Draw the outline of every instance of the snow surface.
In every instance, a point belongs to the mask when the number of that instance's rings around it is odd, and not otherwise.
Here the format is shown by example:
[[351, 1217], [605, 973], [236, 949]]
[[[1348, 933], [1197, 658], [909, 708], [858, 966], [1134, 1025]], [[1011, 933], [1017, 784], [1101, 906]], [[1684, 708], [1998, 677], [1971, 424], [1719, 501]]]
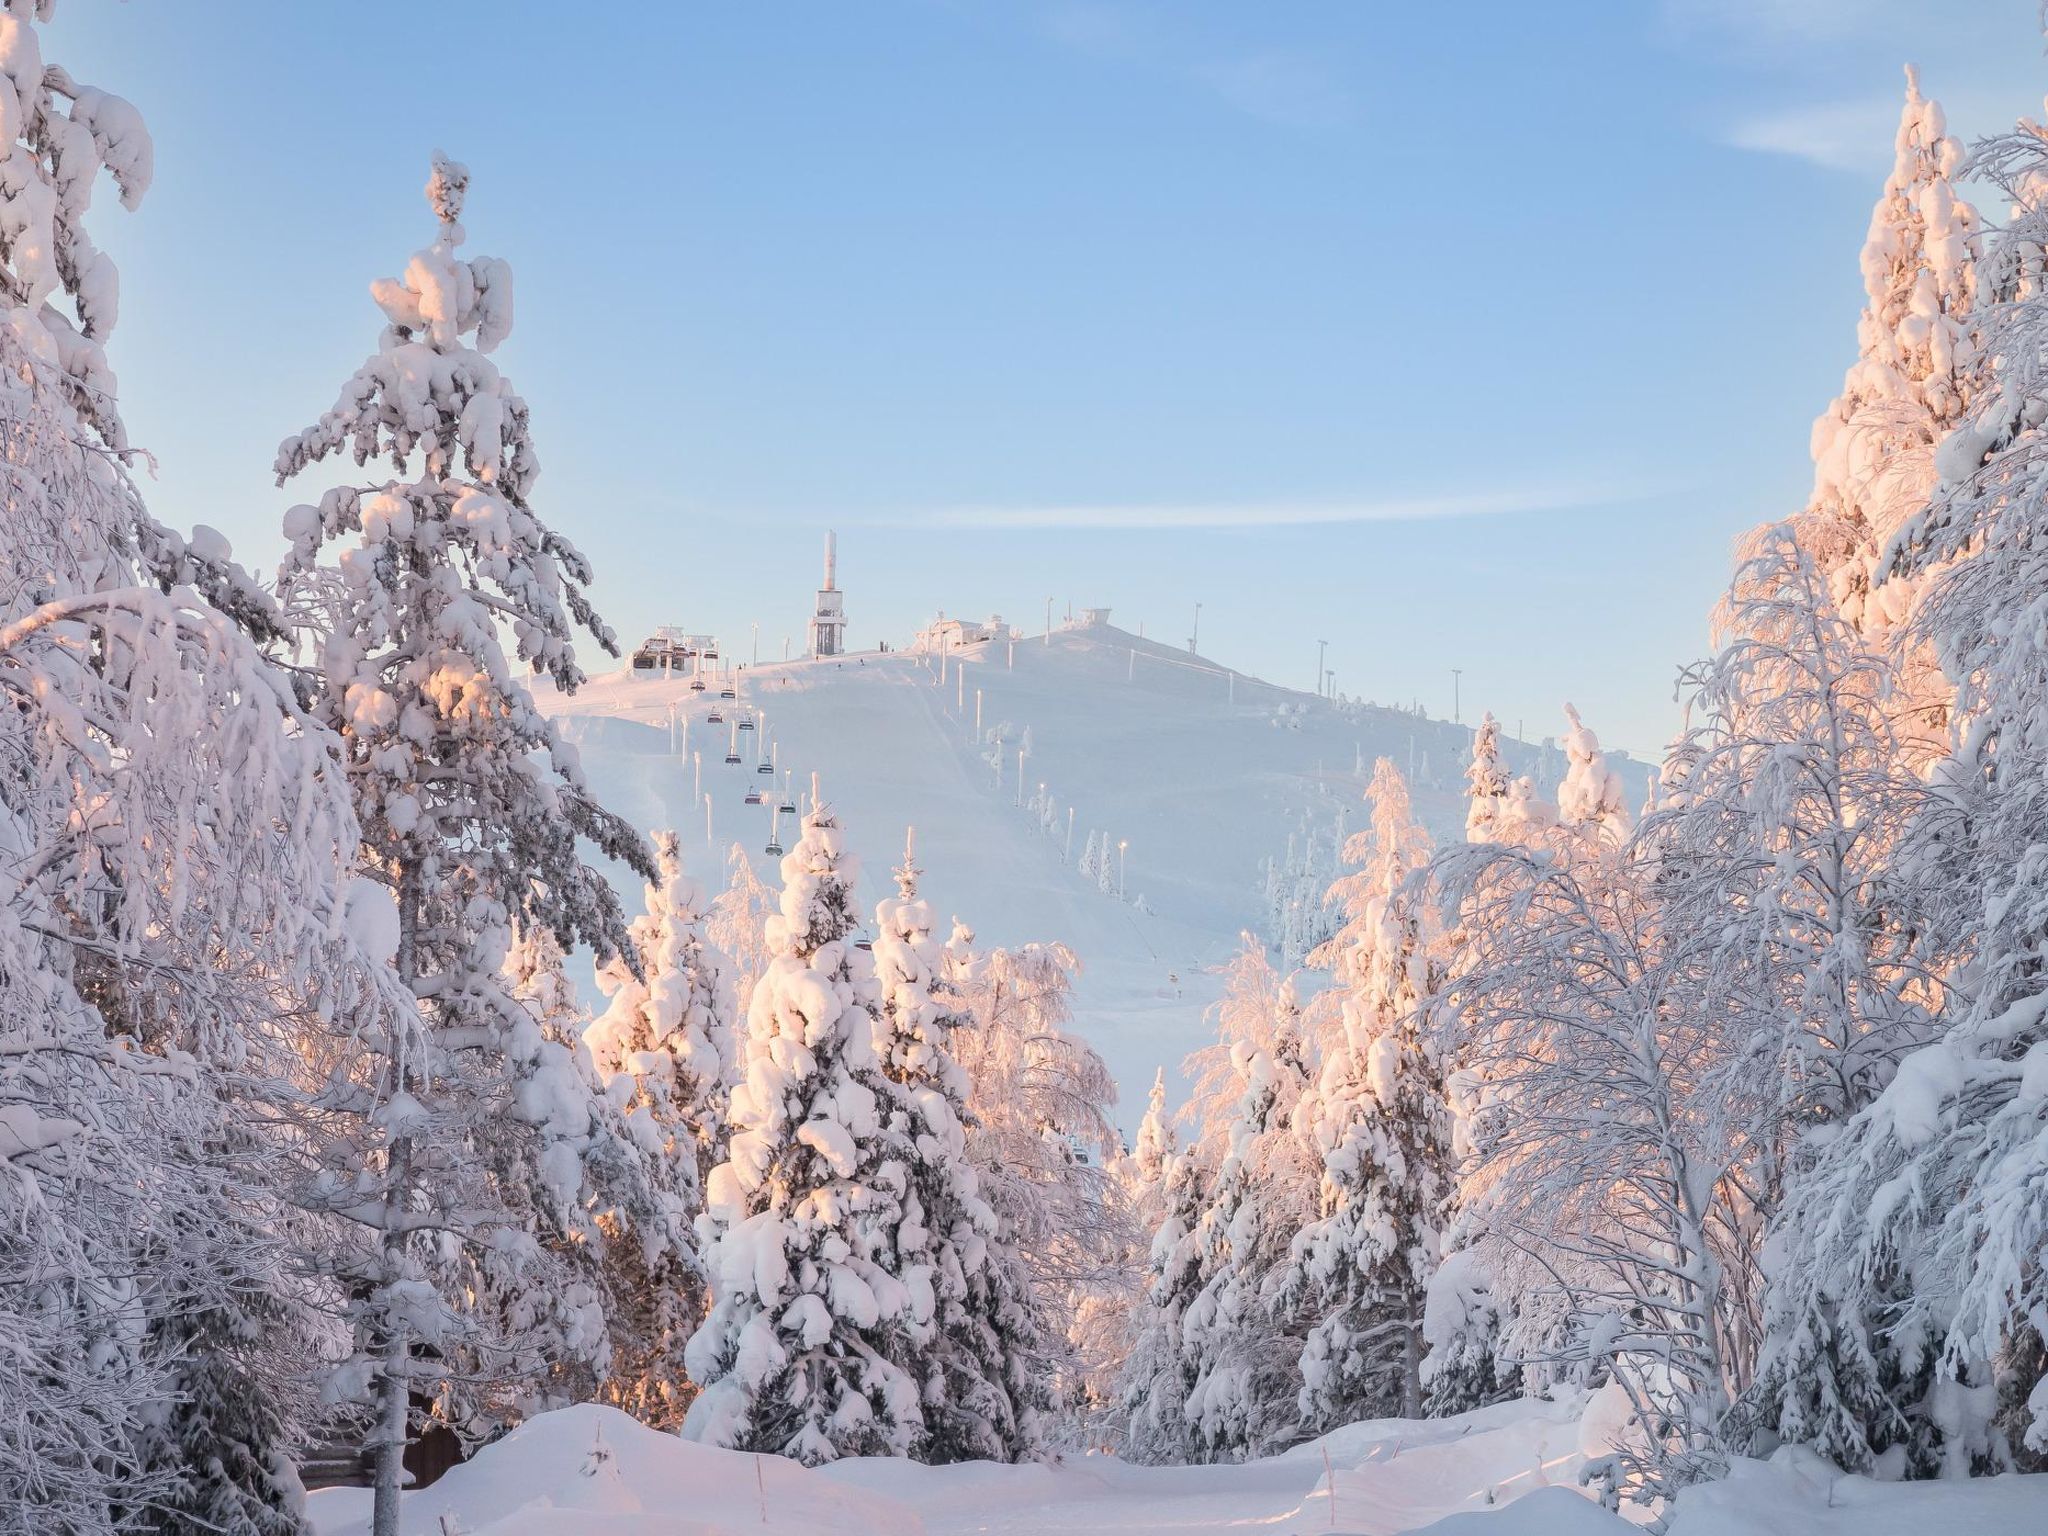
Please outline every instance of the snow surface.
[[[1578, 1404], [1526, 1400], [1440, 1421], [1374, 1421], [1352, 1425], [1274, 1458], [1234, 1466], [1134, 1467], [1110, 1457], [1081, 1456], [1056, 1465], [967, 1464], [934, 1468], [900, 1460], [853, 1460], [812, 1471], [780, 1458], [713, 1449], [647, 1428], [614, 1409], [589, 1404], [541, 1416], [402, 1503], [403, 1536], [1078, 1536], [1196, 1536], [1233, 1531], [1349, 1536], [1629, 1536], [1635, 1527], [1598, 1507], [1576, 1485], [1583, 1459]], [[1810, 1456], [1790, 1451], [1771, 1463], [1741, 1462], [1727, 1480], [1688, 1491], [1673, 1517], [1670, 1536], [1926, 1536], [1929, 1531], [2011, 1536], [2048, 1529], [2048, 1475], [1898, 1486], [1842, 1476]], [[367, 1536], [369, 1492], [337, 1488], [312, 1495], [309, 1508], [319, 1536]]]
[[[916, 823], [925, 895], [938, 913], [967, 921], [984, 947], [1046, 940], [1067, 944], [1084, 964], [1074, 1000], [1077, 1028], [1103, 1054], [1126, 1093], [1121, 1118], [1136, 1123], [1139, 1086], [1209, 1038], [1202, 1020], [1242, 930], [1264, 926], [1262, 860], [1281, 856], [1305, 817], [1327, 837], [1342, 810], [1350, 830], [1365, 824], [1364, 790], [1376, 757], [1387, 755], [1412, 779], [1418, 815], [1441, 841], [1461, 837], [1471, 729], [1390, 708], [1339, 704], [1270, 685], [1105, 624], [966, 647], [964, 688], [950, 660], [941, 686], [935, 658], [901, 651], [763, 665], [741, 671], [741, 705], [758, 706], [800, 793], [815, 769], [867, 874], [856, 898], [863, 913], [884, 897], [906, 824]], [[595, 678], [572, 697], [535, 684], [538, 706], [563, 722], [603, 803], [645, 829], [673, 826], [682, 834], [686, 868], [709, 884], [722, 878], [727, 848], [739, 839], [771, 886], [767, 810], [742, 803], [746, 790], [772, 782], [752, 770], [753, 743], [739, 735], [744, 766], [725, 765], [733, 704], [675, 677], [621, 672]], [[1080, 872], [1092, 833], [1129, 843], [1124, 902]], [[1502, 739], [1506, 766], [1554, 785], [1565, 770], [1564, 752]], [[1055, 836], [1016, 803], [1016, 752], [1029, 731], [1025, 800], [1043, 783], [1059, 814]], [[713, 799], [711, 844], [692, 798], [693, 766], [671, 750], [673, 706]], [[1000, 774], [973, 740], [977, 689], [984, 731], [1007, 734]], [[1637, 801], [1648, 784], [1643, 766], [1609, 753]], [[1075, 808], [1072, 861], [1065, 859], [1066, 807]], [[636, 878], [618, 880], [629, 906], [640, 897]], [[793, 845], [797, 829], [783, 816], [782, 841]], [[1538, 730], [1563, 732], [1563, 716]], [[704, 720], [716, 706], [727, 723]]]

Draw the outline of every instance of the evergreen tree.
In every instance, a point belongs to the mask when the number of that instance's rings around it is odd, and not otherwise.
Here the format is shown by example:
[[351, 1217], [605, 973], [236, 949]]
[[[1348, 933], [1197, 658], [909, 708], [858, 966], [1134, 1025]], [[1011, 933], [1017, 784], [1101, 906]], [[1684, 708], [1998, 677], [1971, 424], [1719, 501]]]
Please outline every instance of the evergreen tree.
[[1507, 798], [1510, 786], [1509, 777], [1501, 764], [1499, 750], [1499, 725], [1489, 711], [1474, 734], [1472, 758], [1466, 775], [1469, 804], [1466, 821], [1466, 840], [1475, 843], [1494, 841], [1497, 825], [1503, 818], [1502, 802]]
[[[590, 1078], [564, 1043], [548, 1040], [498, 976], [515, 937], [546, 929], [565, 947], [587, 942], [603, 957], [627, 944], [625, 920], [604, 876], [583, 861], [582, 844], [651, 876], [654, 864], [641, 838], [591, 796], [572, 749], [534, 707], [499, 639], [509, 630], [520, 662], [570, 692], [582, 681], [571, 643], [579, 626], [615, 655], [618, 647], [583, 595], [590, 569], [574, 547], [540, 520], [530, 500], [538, 470], [526, 405], [487, 356], [512, 329], [511, 272], [496, 258], [461, 259], [466, 169], [437, 157], [426, 191], [439, 225], [435, 241], [371, 291], [388, 323], [380, 345], [317, 424], [281, 445], [275, 466], [280, 485], [332, 457], [386, 460], [394, 473], [380, 484], [339, 486], [288, 513], [280, 589], [308, 625], [318, 655], [304, 678], [319, 717], [340, 736], [363, 832], [365, 869], [396, 893], [395, 968], [427, 1017], [422, 1050], [390, 1052], [380, 1093], [386, 1102], [379, 1252], [359, 1281], [363, 1360], [378, 1403], [376, 1531], [392, 1531], [409, 1395], [430, 1385], [465, 1428], [486, 1425], [510, 1406], [467, 1391], [481, 1377], [461, 1360], [496, 1320], [542, 1320], [522, 1338], [487, 1341], [534, 1371], [589, 1366], [604, 1330], [565, 1329], [554, 1254], [602, 1239], [590, 1179], [592, 1154], [615, 1155]], [[424, 1278], [441, 1296], [439, 1312], [423, 1312], [417, 1292]], [[435, 1230], [470, 1234], [469, 1242], [427, 1242]]]
[[783, 861], [782, 909], [768, 930], [776, 952], [749, 1005], [745, 1078], [733, 1092], [728, 1160], [711, 1171], [702, 1226], [711, 1278], [713, 1309], [687, 1345], [686, 1365], [701, 1391], [686, 1415], [684, 1434], [714, 1445], [786, 1455], [812, 1466], [848, 1455], [907, 1455], [923, 1433], [919, 1386], [903, 1368], [910, 1339], [933, 1326], [933, 1277], [928, 1266], [905, 1258], [901, 1248], [913, 1150], [894, 1123], [895, 1093], [876, 1050], [879, 1000], [870, 957], [852, 943], [856, 870], [838, 821], [814, 790], [800, 839]]
[[1301, 1391], [1302, 1322], [1276, 1293], [1284, 1278], [1292, 1239], [1316, 1214], [1313, 1201], [1319, 1168], [1294, 1119], [1308, 1079], [1302, 1023], [1292, 984], [1275, 975], [1261, 946], [1248, 934], [1226, 974], [1225, 993], [1216, 1010], [1219, 1041], [1208, 1049], [1196, 1101], [1230, 1099], [1220, 1133], [1215, 1187], [1196, 1228], [1203, 1252], [1204, 1284], [1183, 1318], [1183, 1344], [1193, 1381], [1186, 1412], [1203, 1460], [1243, 1460], [1281, 1448], [1294, 1439]]
[[1976, 260], [1982, 220], [1956, 189], [1966, 156], [1962, 145], [1947, 132], [1942, 108], [1921, 95], [1917, 72], [1909, 66], [1892, 170], [1872, 213], [1861, 261], [1866, 300], [1858, 325], [1859, 356], [1846, 375], [1841, 393], [1813, 427], [1815, 486], [1811, 503], [1794, 522], [1801, 543], [1813, 557], [1837, 609], [1852, 627], [1880, 641], [1910, 617], [1914, 582], [1893, 577], [1887, 548], [1906, 521], [1922, 509], [1935, 485], [1934, 451], [1946, 432], [1962, 421], [1985, 384]]
[[1126, 1454], [1140, 1462], [1180, 1462], [1197, 1459], [1199, 1447], [1187, 1402], [1193, 1385], [1185, 1342], [1185, 1316], [1204, 1285], [1200, 1223], [1211, 1169], [1205, 1168], [1194, 1148], [1169, 1153], [1163, 1164], [1160, 1203], [1163, 1213], [1151, 1243], [1132, 1344], [1121, 1376], [1120, 1399]]
[[1430, 857], [1427, 835], [1412, 820], [1405, 781], [1390, 762], [1379, 760], [1372, 781], [1373, 825], [1354, 839], [1349, 855], [1358, 869], [1332, 891], [1346, 913], [1345, 925], [1323, 954], [1335, 973], [1337, 1019], [1329, 1022], [1316, 1100], [1303, 1111], [1323, 1163], [1319, 1219], [1297, 1236], [1285, 1281], [1287, 1294], [1316, 1319], [1301, 1354], [1301, 1420], [1309, 1434], [1363, 1416], [1421, 1413], [1422, 1325], [1427, 1292], [1451, 1195], [1447, 1122], [1441, 1076], [1426, 1037], [1423, 1011], [1441, 983], [1433, 926], [1408, 883]]
[[[645, 910], [632, 924], [631, 937], [642, 968], [638, 976], [616, 955], [597, 974], [610, 1005], [584, 1034], [596, 1066], [639, 1151], [660, 1171], [660, 1186], [673, 1195], [679, 1213], [700, 1211], [702, 1180], [722, 1154], [727, 1074], [736, 1046], [733, 1036], [734, 1004], [726, 960], [702, 935], [703, 894], [682, 869], [678, 838], [669, 830], [655, 836], [660, 876], [646, 887]], [[670, 1250], [649, 1251], [642, 1243], [614, 1240], [605, 1249], [607, 1317], [611, 1335], [611, 1369], [601, 1395], [646, 1423], [677, 1429], [695, 1389], [683, 1365], [684, 1347], [706, 1308], [699, 1265]]]
[[953, 1036], [969, 1022], [962, 1000], [946, 975], [946, 955], [932, 935], [930, 906], [919, 897], [911, 845], [907, 839], [895, 897], [882, 900], [876, 911], [874, 957], [882, 997], [880, 1051], [883, 1072], [898, 1089], [895, 1117], [913, 1152], [901, 1249], [931, 1271], [934, 1294], [932, 1323], [926, 1337], [913, 1337], [910, 1367], [922, 1389], [924, 1433], [913, 1453], [922, 1461], [1019, 1460], [1037, 1449], [1052, 1352], [1041, 1337], [1027, 1271], [1003, 1245], [996, 1214], [981, 1194], [979, 1175], [968, 1158], [965, 1125], [971, 1120], [969, 1079], [953, 1054]]

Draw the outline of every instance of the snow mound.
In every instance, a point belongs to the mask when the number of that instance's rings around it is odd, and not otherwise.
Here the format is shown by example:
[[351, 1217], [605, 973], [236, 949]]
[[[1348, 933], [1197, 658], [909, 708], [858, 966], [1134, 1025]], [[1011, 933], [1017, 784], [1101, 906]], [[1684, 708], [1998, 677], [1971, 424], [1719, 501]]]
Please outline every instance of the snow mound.
[[1638, 1528], [1572, 1490], [1552, 1487], [1535, 1490], [1503, 1511], [1470, 1512], [1451, 1515], [1422, 1529], [1426, 1536], [1631, 1536]]
[[[1363, 1421], [1268, 1459], [1235, 1465], [1144, 1468], [1094, 1454], [1046, 1465], [969, 1464], [931, 1468], [900, 1460], [846, 1460], [812, 1471], [784, 1459], [715, 1449], [655, 1431], [608, 1407], [581, 1406], [538, 1417], [403, 1503], [402, 1536], [1136, 1536], [1217, 1536], [1254, 1530], [1302, 1536], [1621, 1536], [1637, 1527], [1599, 1507], [1578, 1485], [1585, 1398], [1509, 1403], [1438, 1421]], [[1669, 1536], [1926, 1536], [1929, 1531], [2011, 1536], [2048, 1530], [2048, 1476], [2009, 1476], [1957, 1482], [1886, 1484], [1844, 1475], [1808, 1453], [1787, 1449], [1767, 1462], [1739, 1461], [1725, 1480], [1686, 1491], [1672, 1515]], [[369, 1494], [351, 1488], [313, 1494], [310, 1511], [319, 1536], [368, 1536]]]
[[[882, 1494], [845, 1486], [784, 1459], [717, 1450], [648, 1428], [617, 1409], [583, 1405], [536, 1417], [423, 1491], [406, 1495], [402, 1504], [402, 1536], [814, 1536], [924, 1536], [917, 1513]], [[344, 1488], [312, 1494], [309, 1508], [319, 1536], [368, 1536], [369, 1493]]]

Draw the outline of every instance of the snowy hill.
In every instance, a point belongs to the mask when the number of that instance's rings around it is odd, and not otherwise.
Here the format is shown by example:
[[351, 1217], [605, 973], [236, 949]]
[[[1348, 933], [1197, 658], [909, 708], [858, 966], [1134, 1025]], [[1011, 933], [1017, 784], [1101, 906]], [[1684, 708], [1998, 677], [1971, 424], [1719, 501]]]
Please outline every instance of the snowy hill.
[[[1412, 774], [1419, 813], [1440, 837], [1460, 836], [1470, 729], [1392, 709], [1335, 702], [1274, 686], [1102, 623], [1009, 642], [983, 641], [945, 659], [900, 651], [765, 665], [740, 672], [741, 705], [753, 708], [801, 792], [815, 770], [863, 862], [862, 906], [883, 897], [908, 824], [915, 821], [927, 895], [991, 944], [1062, 941], [1082, 960], [1076, 1019], [1124, 1085], [1124, 1115], [1158, 1063], [1173, 1065], [1205, 1037], [1200, 1015], [1216, 992], [1211, 969], [1229, 955], [1241, 930], [1266, 927], [1262, 864], [1313, 834], [1327, 850], [1341, 827], [1361, 824], [1364, 784], [1381, 754]], [[735, 839], [772, 884], [768, 811], [743, 804], [747, 790], [772, 782], [752, 771], [753, 740], [738, 736], [747, 764], [727, 767], [733, 704], [685, 679], [626, 671], [594, 679], [571, 698], [540, 689], [540, 707], [563, 720], [600, 795], [644, 828], [678, 827], [690, 866], [715, 887]], [[1503, 753], [1514, 769], [1553, 784], [1563, 765], [1557, 751], [1508, 742]], [[1120, 848], [1105, 891], [1081, 870], [1092, 833]], [[711, 801], [709, 841], [692, 755], [701, 755], [701, 785]], [[1614, 755], [1640, 795], [1644, 772]], [[1022, 795], [1017, 788], [1018, 747], [1027, 747]]]
[[[402, 1536], [938, 1536], [1135, 1536], [1189, 1536], [1255, 1529], [1283, 1536], [1393, 1536], [1427, 1530], [1439, 1536], [1626, 1536], [1638, 1528], [1596, 1506], [1576, 1485], [1588, 1452], [1606, 1449], [1599, 1427], [1607, 1405], [1597, 1396], [1588, 1406], [1524, 1400], [1444, 1420], [1360, 1422], [1272, 1458], [1240, 1465], [1140, 1467], [1093, 1455], [1049, 1465], [970, 1464], [938, 1467], [887, 1459], [842, 1461], [814, 1471], [784, 1459], [714, 1449], [657, 1432], [610, 1408], [588, 1405], [539, 1416], [402, 1504]], [[1900, 1485], [1844, 1476], [1805, 1454], [1786, 1450], [1770, 1463], [1738, 1462], [1729, 1479], [1688, 1490], [1671, 1521], [1672, 1536], [1917, 1536], [1932, 1530], [2015, 1536], [2048, 1528], [2048, 1475]], [[312, 1496], [311, 1513], [319, 1536], [367, 1536], [367, 1492], [339, 1488]]]

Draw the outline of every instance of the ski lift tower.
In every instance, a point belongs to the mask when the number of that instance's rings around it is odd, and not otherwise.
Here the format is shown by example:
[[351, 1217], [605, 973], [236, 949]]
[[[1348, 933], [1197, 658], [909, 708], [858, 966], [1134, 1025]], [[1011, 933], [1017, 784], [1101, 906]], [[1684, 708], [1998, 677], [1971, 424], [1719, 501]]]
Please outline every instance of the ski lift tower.
[[828, 530], [825, 541], [824, 580], [816, 595], [816, 605], [810, 628], [811, 650], [813, 656], [818, 658], [843, 655], [845, 622], [842, 594], [836, 586], [836, 535]]

